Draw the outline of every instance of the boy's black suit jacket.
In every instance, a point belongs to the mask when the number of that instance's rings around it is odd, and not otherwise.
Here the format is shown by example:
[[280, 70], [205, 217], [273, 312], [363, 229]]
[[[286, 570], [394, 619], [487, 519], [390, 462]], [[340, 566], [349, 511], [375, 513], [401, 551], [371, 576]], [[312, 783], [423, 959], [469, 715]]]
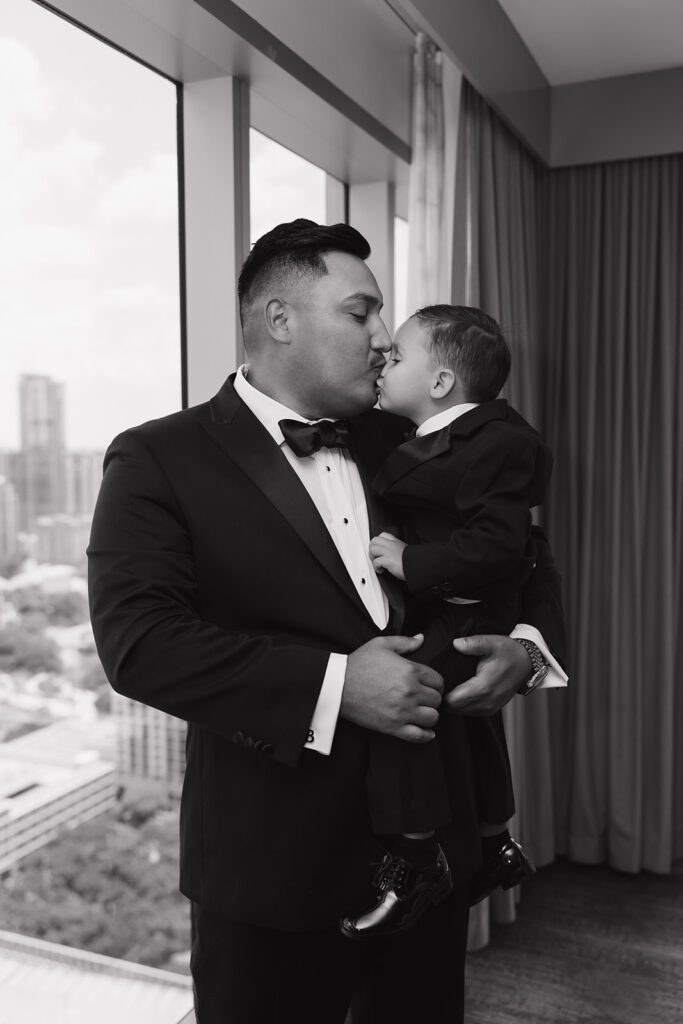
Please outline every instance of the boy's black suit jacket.
[[420, 602], [455, 596], [494, 599], [519, 590], [532, 571], [537, 549], [530, 536], [531, 522], [530, 509], [543, 502], [552, 467], [552, 455], [538, 433], [502, 398], [478, 404], [438, 431], [406, 441], [391, 452], [373, 482], [373, 489], [383, 500], [401, 507], [408, 548], [404, 551], [403, 566], [409, 590]]
[[[303, 749], [330, 652], [350, 652], [379, 633], [367, 613], [307, 492], [270, 436], [237, 396], [230, 378], [211, 402], [124, 432], [109, 447], [88, 550], [92, 621], [100, 657], [115, 690], [188, 721], [187, 766], [181, 806], [181, 890], [191, 899], [234, 920], [270, 927], [297, 930], [331, 926], [365, 897], [369, 860], [378, 859], [366, 809], [365, 776], [369, 732], [340, 718], [330, 757]], [[475, 870], [479, 857], [467, 745], [460, 717], [449, 719], [448, 757], [460, 782], [452, 795], [454, 829], [447, 843], [456, 872]], [[402, 428], [392, 417], [373, 411], [352, 423], [353, 450], [364, 480], [370, 481]], [[525, 613], [556, 649], [561, 642], [561, 619], [548, 612], [548, 597], [558, 592], [556, 574], [551, 561], [535, 573]], [[391, 631], [400, 632], [403, 616], [400, 593], [393, 589]], [[385, 526], [380, 508], [368, 492], [372, 532]]]

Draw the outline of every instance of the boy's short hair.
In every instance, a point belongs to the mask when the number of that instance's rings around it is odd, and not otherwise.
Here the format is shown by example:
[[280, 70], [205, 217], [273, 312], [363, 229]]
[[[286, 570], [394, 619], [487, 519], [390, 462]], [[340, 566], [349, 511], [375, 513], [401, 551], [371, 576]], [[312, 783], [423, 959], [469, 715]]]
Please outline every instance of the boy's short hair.
[[370, 255], [370, 244], [354, 227], [341, 223], [330, 226], [320, 225], [310, 220], [300, 218], [293, 221], [280, 224], [259, 238], [254, 244], [242, 267], [238, 281], [238, 293], [241, 320], [243, 325], [252, 305], [266, 286], [270, 286], [276, 278], [284, 278], [291, 275], [320, 277], [329, 273], [323, 255], [333, 251], [345, 252], [364, 260]]
[[477, 402], [489, 401], [496, 398], [507, 380], [511, 365], [511, 355], [509, 346], [497, 321], [476, 307], [458, 306], [441, 304], [424, 307], [414, 314], [428, 329], [428, 348], [434, 358], [441, 364], [451, 369], [462, 383], [468, 401]]

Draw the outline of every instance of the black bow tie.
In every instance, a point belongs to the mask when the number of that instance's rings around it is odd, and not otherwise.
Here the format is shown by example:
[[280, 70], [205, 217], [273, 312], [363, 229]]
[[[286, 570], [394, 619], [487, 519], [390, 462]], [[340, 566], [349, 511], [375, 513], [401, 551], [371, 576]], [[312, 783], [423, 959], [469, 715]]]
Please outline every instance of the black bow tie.
[[327, 420], [321, 420], [312, 424], [294, 420], [285, 420], [278, 421], [284, 437], [292, 452], [299, 457], [311, 455], [323, 448], [342, 447], [347, 447], [349, 442], [349, 435], [348, 422], [344, 420], [331, 421]]

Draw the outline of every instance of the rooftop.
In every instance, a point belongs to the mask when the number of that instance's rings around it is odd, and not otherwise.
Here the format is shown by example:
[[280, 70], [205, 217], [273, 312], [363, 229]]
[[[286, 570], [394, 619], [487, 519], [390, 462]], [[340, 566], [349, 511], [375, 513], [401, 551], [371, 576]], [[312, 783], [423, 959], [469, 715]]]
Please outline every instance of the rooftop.
[[2, 994], [2, 1020], [36, 1024], [47, 1020], [52, 1024], [111, 1024], [151, 1024], [177, 1024], [192, 1008], [192, 981], [185, 976], [0, 930], [0, 990]]

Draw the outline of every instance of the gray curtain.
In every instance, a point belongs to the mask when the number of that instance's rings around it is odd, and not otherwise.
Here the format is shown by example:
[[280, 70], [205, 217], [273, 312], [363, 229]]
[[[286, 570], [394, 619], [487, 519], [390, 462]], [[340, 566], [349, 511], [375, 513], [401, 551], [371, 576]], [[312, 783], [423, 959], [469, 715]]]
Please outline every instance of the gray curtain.
[[673, 156], [548, 172], [523, 146], [467, 82], [463, 83], [458, 159], [453, 301], [480, 305], [498, 319], [511, 337], [514, 365], [506, 397], [546, 436], [556, 455], [550, 497], [543, 515], [563, 577], [570, 641], [570, 688], [513, 701], [506, 714], [519, 807], [517, 830], [540, 865], [560, 852], [586, 864], [604, 861], [624, 871], [669, 871], [673, 858], [683, 856], [683, 729], [681, 588], [683, 524], [683, 417], [678, 408], [683, 389], [683, 156]]
[[567, 729], [567, 803], [564, 848], [573, 859], [592, 863], [604, 860], [624, 871], [669, 872], [673, 858], [683, 855], [683, 725], [681, 592], [683, 521], [683, 357], [683, 156], [673, 156], [554, 171], [549, 177], [547, 327], [548, 363], [546, 432], [557, 458], [549, 522], [556, 551], [565, 569], [565, 593], [572, 644], [572, 687]]
[[[544, 381], [546, 340], [543, 328], [543, 290], [539, 285], [546, 261], [547, 173], [506, 128], [466, 80], [462, 88], [456, 188], [453, 302], [482, 307], [499, 321], [511, 344], [514, 365], [504, 394], [529, 421], [545, 433], [545, 400]], [[511, 830], [540, 866], [553, 860], [557, 846], [555, 822], [561, 816], [556, 796], [561, 786], [553, 764], [551, 713], [566, 704], [565, 691], [537, 692], [527, 700], [515, 699], [503, 710], [516, 794], [517, 813]], [[490, 910], [495, 921], [514, 919], [514, 894], [499, 892], [472, 914], [470, 949], [487, 944]]]

